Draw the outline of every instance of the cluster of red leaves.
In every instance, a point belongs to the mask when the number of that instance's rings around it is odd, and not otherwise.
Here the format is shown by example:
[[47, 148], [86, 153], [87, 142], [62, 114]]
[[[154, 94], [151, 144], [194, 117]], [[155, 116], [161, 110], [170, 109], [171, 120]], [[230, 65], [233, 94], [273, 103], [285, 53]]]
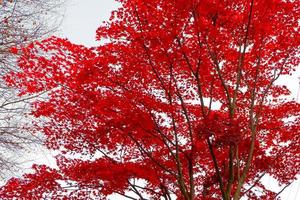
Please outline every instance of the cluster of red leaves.
[[59, 183], [58, 185], [57, 180], [61, 180], [62, 176], [54, 170], [46, 166], [42, 165], [36, 166], [38, 165], [33, 165], [32, 168], [34, 171], [34, 173], [24, 175], [21, 179], [17, 178], [13, 178], [9, 180], [5, 186], [0, 189], [0, 195], [2, 199], [12, 199], [17, 198], [24, 199], [43, 199], [46, 193], [49, 196], [59, 188]]
[[243, 126], [240, 122], [239, 120], [233, 119], [230, 120], [227, 115], [224, 115], [224, 113], [216, 111], [211, 111], [208, 117], [203, 120], [198, 126], [197, 128], [199, 136], [206, 138], [214, 137], [216, 141], [216, 145], [222, 145], [220, 146], [227, 145], [238, 144], [242, 139], [243, 130]]

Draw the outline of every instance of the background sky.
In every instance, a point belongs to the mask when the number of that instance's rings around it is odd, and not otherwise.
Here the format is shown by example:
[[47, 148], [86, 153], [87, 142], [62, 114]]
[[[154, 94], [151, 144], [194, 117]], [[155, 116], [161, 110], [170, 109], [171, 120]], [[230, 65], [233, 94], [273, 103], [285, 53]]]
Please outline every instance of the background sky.
[[[64, 19], [61, 26], [60, 31], [56, 35], [65, 38], [67, 38], [74, 43], [78, 44], [82, 44], [88, 46], [94, 46], [98, 44], [95, 40], [95, 32], [97, 28], [101, 23], [109, 18], [110, 12], [118, 7], [118, 4], [112, 0], [67, 0]], [[297, 180], [290, 185], [281, 195], [282, 200], [300, 200], [300, 180]], [[285, 84], [289, 87], [292, 92], [292, 97], [296, 99], [297, 97], [297, 92], [299, 88], [299, 81], [298, 79], [300, 72], [299, 66], [298, 69], [294, 76], [290, 77], [285, 77], [281, 78], [279, 84]], [[272, 188], [276, 191], [280, 190], [278, 186], [274, 180], [269, 177], [265, 177], [264, 181], [268, 186]], [[113, 200], [121, 200], [125, 198], [120, 198], [113, 196], [110, 198]], [[49, 157], [44, 161], [49, 163]]]
[[111, 11], [118, 7], [118, 3], [112, 0], [67, 0], [66, 7], [62, 24], [60, 28], [61, 31], [57, 33], [58, 36], [65, 37], [71, 41], [77, 44], [83, 44], [87, 46], [93, 46], [98, 44], [95, 40], [95, 32], [97, 28], [102, 22], [107, 20], [110, 16]]

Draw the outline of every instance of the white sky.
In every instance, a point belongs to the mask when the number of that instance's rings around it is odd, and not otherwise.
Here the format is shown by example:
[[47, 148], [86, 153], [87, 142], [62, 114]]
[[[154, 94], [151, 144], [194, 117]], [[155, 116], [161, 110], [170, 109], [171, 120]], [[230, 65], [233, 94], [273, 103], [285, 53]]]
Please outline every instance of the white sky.
[[99, 25], [110, 17], [110, 12], [118, 7], [118, 5], [115, 1], [111, 0], [67, 0], [67, 4], [65, 12], [65, 16], [63, 20], [61, 27], [61, 32], [57, 35], [63, 37], [67, 37], [71, 41], [77, 44], [83, 44], [87, 46], [93, 46], [97, 44], [95, 37], [95, 32]]
[[[95, 40], [95, 32], [97, 28], [101, 23], [103, 21], [108, 19], [112, 10], [118, 7], [117, 3], [112, 0], [68, 0], [65, 12], [65, 16], [61, 28], [61, 32], [57, 35], [64, 38], [67, 38], [71, 41], [77, 44], [83, 44], [87, 46], [93, 46], [98, 44]], [[294, 182], [291, 186], [284, 191], [281, 196], [283, 200], [300, 200], [300, 180]], [[294, 77], [286, 78], [281, 78], [280, 83], [287, 84], [293, 93], [293, 97], [296, 98], [297, 91], [299, 86], [298, 81], [299, 74], [300, 71], [299, 66], [297, 72]], [[274, 181], [270, 178], [265, 178], [265, 183], [278, 191], [278, 187]], [[119, 200], [124, 199], [114, 196], [110, 199]]]

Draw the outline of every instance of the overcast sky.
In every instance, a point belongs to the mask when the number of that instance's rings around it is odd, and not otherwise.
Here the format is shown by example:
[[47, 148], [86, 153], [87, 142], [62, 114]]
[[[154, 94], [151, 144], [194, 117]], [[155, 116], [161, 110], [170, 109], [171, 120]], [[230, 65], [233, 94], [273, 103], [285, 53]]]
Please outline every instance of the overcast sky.
[[61, 31], [57, 34], [62, 37], [66, 37], [76, 44], [83, 44], [87, 46], [93, 46], [97, 44], [95, 40], [95, 32], [97, 28], [103, 21], [108, 20], [111, 11], [117, 8], [119, 4], [112, 0], [67, 0], [67, 5], [65, 11], [65, 15], [61, 27]]
[[[65, 16], [62, 24], [60, 33], [58, 35], [62, 37], [67, 38], [71, 41], [77, 44], [83, 44], [87, 46], [93, 46], [97, 44], [95, 40], [95, 32], [97, 28], [101, 23], [103, 21], [108, 19], [112, 10], [117, 8], [119, 5], [112, 0], [68, 0], [65, 12]], [[300, 200], [300, 180], [294, 182], [290, 187], [283, 192], [281, 196], [283, 200]], [[293, 93], [293, 97], [296, 98], [297, 94], [298, 87], [298, 80], [300, 70], [298, 69], [297, 73], [291, 78], [287, 78], [285, 77], [280, 80], [280, 83], [287, 84]], [[271, 178], [265, 178], [264, 182], [274, 189], [275, 187], [278, 192], [278, 188]], [[116, 200], [123, 199], [123, 198], [112, 197], [111, 199]]]

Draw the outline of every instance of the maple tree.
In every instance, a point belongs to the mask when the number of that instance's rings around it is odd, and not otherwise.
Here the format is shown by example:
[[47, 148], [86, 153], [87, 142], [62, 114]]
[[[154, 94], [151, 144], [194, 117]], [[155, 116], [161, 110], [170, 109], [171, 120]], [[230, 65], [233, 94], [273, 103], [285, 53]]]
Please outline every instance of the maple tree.
[[290, 92], [287, 87], [276, 82], [280, 76], [289, 76], [299, 64], [299, 25], [300, 1], [262, 0], [258, 1], [252, 0], [119, 0], [121, 7], [112, 13], [110, 20], [99, 27], [97, 34], [97, 40], [106, 39], [104, 44], [91, 48], [73, 44], [65, 39], [53, 37], [16, 50], [22, 54], [18, 62], [22, 72], [13, 72], [6, 76], [6, 81], [19, 89], [21, 95], [48, 91], [47, 99], [33, 102], [33, 114], [38, 120], [33, 128], [45, 135], [47, 148], [57, 151], [57, 167], [53, 169], [45, 166], [34, 166], [35, 173], [29, 173], [20, 178], [12, 178], [0, 191], [0, 196], [4, 198], [43, 198], [50, 197], [56, 199], [105, 199], [111, 194], [118, 194], [130, 199], [222, 199], [226, 200], [247, 197], [251, 199], [276, 199], [280, 192], [269, 190], [260, 180], [265, 174], [270, 175], [283, 185], [290, 183], [297, 175], [299, 167], [299, 128], [300, 104], [289, 98]]

